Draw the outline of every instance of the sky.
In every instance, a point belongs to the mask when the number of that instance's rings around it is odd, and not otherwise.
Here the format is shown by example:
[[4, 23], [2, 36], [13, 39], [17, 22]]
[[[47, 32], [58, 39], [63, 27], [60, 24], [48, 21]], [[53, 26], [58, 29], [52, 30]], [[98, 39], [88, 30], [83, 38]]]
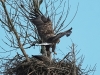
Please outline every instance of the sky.
[[[71, 6], [70, 10], [70, 14], [69, 14], [65, 24], [69, 24], [68, 23], [73, 17], [76, 11], [77, 5], [79, 3], [78, 11], [76, 16], [70, 25], [66, 29], [70, 28], [71, 27], [73, 28], [72, 33], [69, 37], [64, 36], [64, 37], [60, 39], [60, 43], [58, 44], [56, 49], [57, 55], [55, 57], [61, 58], [65, 55], [71, 50], [67, 49], [72, 45], [72, 40], [77, 46], [76, 50], [80, 50], [80, 53], [77, 55], [79, 56], [83, 55], [85, 58], [84, 57], [83, 67], [84, 69], [87, 65], [90, 66], [91, 64], [92, 68], [96, 63], [96, 70], [94, 74], [95, 75], [99, 75], [100, 69], [100, 62], [99, 57], [100, 59], [100, 52], [99, 54], [100, 50], [100, 0], [74, 0], [76, 1], [70, 0], [70, 4]], [[10, 47], [5, 47], [5, 45], [2, 41], [2, 39], [7, 41], [5, 37], [5, 33], [3, 29], [0, 27], [1, 34], [0, 39], [0, 46], [1, 46], [6, 49], [10, 50]], [[31, 50], [35, 53], [30, 52], [32, 51], [27, 51], [27, 53], [31, 55], [34, 54], [40, 54], [38, 49], [41, 49], [38, 47], [36, 52], [33, 51], [36, 49], [33, 49]], [[16, 51], [17, 52], [16, 50], [13, 54], [13, 52], [9, 53], [8, 51], [8, 55], [12, 56], [16, 55]], [[5, 53], [0, 53], [0, 57], [2, 57], [6, 56]], [[1, 50], [0, 48], [0, 52], [4, 52]], [[22, 52], [18, 51], [19, 52], [21, 53]]]

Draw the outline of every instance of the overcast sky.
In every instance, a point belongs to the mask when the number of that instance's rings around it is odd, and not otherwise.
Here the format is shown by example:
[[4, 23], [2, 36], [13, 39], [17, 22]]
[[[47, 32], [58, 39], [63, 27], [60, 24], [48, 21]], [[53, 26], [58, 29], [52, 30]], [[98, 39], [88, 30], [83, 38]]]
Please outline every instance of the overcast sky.
[[[83, 63], [83, 67], [84, 69], [87, 65], [90, 66], [91, 64], [92, 68], [95, 64], [97, 64], [97, 68], [94, 75], [99, 75], [100, 69], [100, 0], [74, 0], [76, 1], [70, 0], [70, 6], [71, 4], [70, 13], [67, 19], [65, 24], [67, 24], [73, 17], [76, 11], [78, 3], [79, 3], [78, 12], [75, 18], [72, 22], [68, 27], [67, 29], [69, 29], [71, 27], [73, 28], [71, 36], [67, 37], [65, 36], [62, 38], [60, 43], [58, 44], [56, 49], [57, 55], [56, 57], [61, 58], [65, 55], [63, 54], [67, 54], [70, 50], [68, 49], [72, 44], [71, 40], [77, 45], [78, 45], [76, 49], [79, 50], [80, 50], [80, 52], [78, 56], [79, 56], [83, 55], [85, 58]], [[5, 49], [10, 50], [10, 47], [6, 47], [4, 43], [3, 44], [2, 39], [6, 40], [5, 35], [5, 34], [4, 30], [0, 27], [1, 34], [0, 39], [0, 46], [4, 47]], [[37, 48], [37, 51], [35, 51], [36, 49], [31, 48], [33, 49], [32, 51], [28, 51], [26, 52], [30, 55], [35, 54], [40, 54], [38, 49], [39, 49], [41, 48]], [[7, 54], [12, 56], [16, 55], [16, 51], [15, 50], [13, 54], [13, 52], [11, 53], [8, 52]], [[6, 56], [5, 53], [0, 53], [0, 56]], [[4, 52], [1, 50], [0, 48], [0, 52]], [[33, 51], [33, 53], [31, 52]]]

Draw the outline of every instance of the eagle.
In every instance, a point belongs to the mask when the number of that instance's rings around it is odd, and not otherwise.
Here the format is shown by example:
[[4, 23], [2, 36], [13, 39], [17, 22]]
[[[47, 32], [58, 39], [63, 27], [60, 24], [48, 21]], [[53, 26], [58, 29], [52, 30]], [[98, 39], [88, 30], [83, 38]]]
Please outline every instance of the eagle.
[[[31, 21], [36, 27], [40, 38], [42, 39], [40, 40], [42, 44], [44, 42], [49, 43], [53, 43], [55, 42], [50, 42], [50, 39], [54, 37], [55, 35], [53, 30], [52, 23], [49, 17], [46, 18], [44, 15], [38, 15], [36, 18], [32, 19], [31, 20]], [[46, 51], [50, 51], [50, 47], [54, 48], [51, 50], [54, 52], [55, 45], [46, 45], [45, 48], [46, 46]], [[55, 43], [56, 43], [60, 40], [56, 40]]]
[[52, 53], [53, 51], [55, 55], [56, 54], [55, 50], [56, 46], [56, 43], [59, 43], [60, 40], [59, 39], [65, 35], [68, 37], [72, 32], [71, 30], [73, 29], [71, 27], [69, 30], [56, 34], [54, 32], [52, 21], [51, 21], [49, 16], [47, 17], [45, 17], [39, 9], [40, 4], [44, 1], [43, 0], [37, 1], [39, 0], [35, 1], [37, 0], [33, 0], [34, 2], [33, 1], [34, 7], [34, 9], [32, 10], [34, 10], [31, 15], [30, 20], [33, 24], [34, 25], [36, 26], [38, 33], [38, 34], [40, 38], [40, 42], [42, 43], [46, 42], [44, 43], [53, 43], [49, 45], [45, 45], [46, 50], [47, 52], [47, 56], [50, 56], [49, 52], [50, 54], [50, 48], [52, 48]]
[[49, 17], [46, 18], [44, 15], [39, 15], [35, 18], [31, 19], [31, 22], [36, 26], [37, 30], [42, 42], [51, 43], [53, 44], [51, 45], [46, 45], [45, 48], [46, 46], [46, 51], [50, 51], [50, 48], [52, 48], [52, 53], [53, 51], [55, 55], [56, 54], [55, 50], [56, 46], [56, 43], [59, 43], [60, 40], [59, 40], [62, 36], [66, 35], [67, 37], [71, 35], [70, 34], [73, 32], [71, 31], [72, 29], [71, 27], [69, 30], [56, 34], [54, 32], [53, 28], [52, 23]]
[[51, 60], [47, 57], [43, 55], [32, 55], [32, 57], [38, 60], [44, 62], [42, 63], [50, 65], [51, 64]]

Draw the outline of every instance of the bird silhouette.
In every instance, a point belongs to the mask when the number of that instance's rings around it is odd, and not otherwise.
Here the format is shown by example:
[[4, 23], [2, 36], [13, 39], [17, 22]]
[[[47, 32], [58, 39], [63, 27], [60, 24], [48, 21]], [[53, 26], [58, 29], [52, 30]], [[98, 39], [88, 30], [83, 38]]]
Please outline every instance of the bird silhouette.
[[51, 62], [51, 58], [50, 60], [47, 56], [41, 55], [32, 55], [32, 57], [38, 59], [39, 61], [43, 61], [44, 64], [48, 64], [48, 66]]

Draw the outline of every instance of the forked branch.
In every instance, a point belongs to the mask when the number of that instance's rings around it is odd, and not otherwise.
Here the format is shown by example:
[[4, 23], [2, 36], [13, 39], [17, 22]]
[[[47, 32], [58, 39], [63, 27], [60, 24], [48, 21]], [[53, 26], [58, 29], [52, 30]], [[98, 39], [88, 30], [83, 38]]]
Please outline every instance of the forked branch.
[[2, 6], [7, 17], [8, 23], [8, 27], [10, 31], [11, 29], [11, 31], [15, 36], [17, 40], [18, 45], [22, 52], [28, 62], [30, 61], [23, 47], [21, 43], [20, 38], [15, 28], [14, 27], [13, 23], [12, 23], [8, 13], [4, 2], [1, 0]]

